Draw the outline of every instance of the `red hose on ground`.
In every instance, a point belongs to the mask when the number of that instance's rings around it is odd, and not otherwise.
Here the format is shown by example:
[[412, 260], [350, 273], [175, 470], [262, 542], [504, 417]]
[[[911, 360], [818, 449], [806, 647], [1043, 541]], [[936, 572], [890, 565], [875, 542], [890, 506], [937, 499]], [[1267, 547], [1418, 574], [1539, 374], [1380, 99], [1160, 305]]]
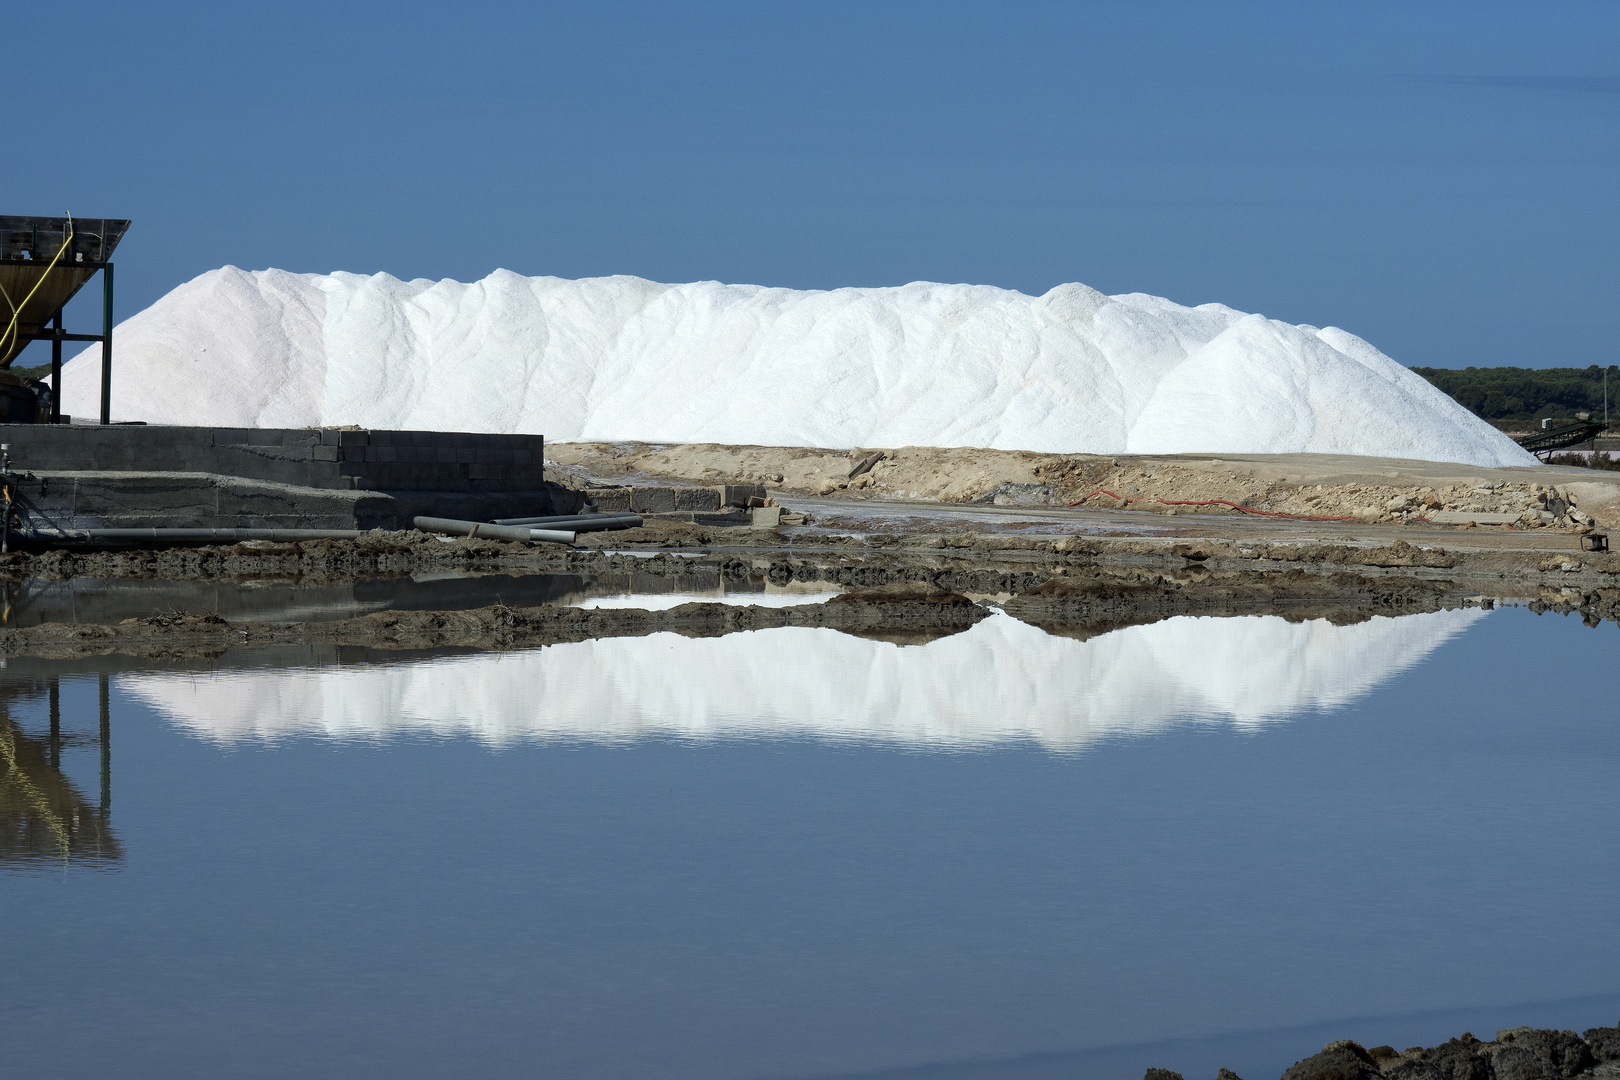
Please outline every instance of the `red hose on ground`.
[[1070, 509], [1082, 504], [1091, 497], [1097, 494], [1104, 494], [1124, 503], [1130, 503], [1130, 499], [1123, 498], [1112, 492], [1105, 489], [1098, 489], [1067, 505]]
[[1227, 500], [1217, 499], [1200, 501], [1192, 500], [1155, 500], [1163, 505], [1226, 505], [1247, 514], [1303, 520], [1328, 521], [1354, 521], [1354, 517], [1346, 516], [1340, 517], [1300, 515], [1268, 511], [1245, 507]]

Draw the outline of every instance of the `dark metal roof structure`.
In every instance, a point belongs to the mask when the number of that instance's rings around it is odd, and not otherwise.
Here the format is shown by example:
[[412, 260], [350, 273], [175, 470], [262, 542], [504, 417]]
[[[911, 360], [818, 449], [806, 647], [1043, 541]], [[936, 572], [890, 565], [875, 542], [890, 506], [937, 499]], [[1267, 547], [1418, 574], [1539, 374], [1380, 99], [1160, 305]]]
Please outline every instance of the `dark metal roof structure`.
[[95, 272], [105, 266], [130, 225], [130, 220], [56, 217], [0, 216], [0, 331], [16, 317], [15, 331], [0, 337], [0, 367], [6, 367], [49, 323]]

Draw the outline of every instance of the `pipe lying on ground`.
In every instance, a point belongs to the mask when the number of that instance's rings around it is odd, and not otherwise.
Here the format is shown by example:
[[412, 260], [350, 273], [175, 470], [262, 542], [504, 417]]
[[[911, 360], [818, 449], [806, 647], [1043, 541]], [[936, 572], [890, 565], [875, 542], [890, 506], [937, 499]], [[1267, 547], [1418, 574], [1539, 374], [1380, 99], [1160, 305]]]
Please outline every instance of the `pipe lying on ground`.
[[546, 542], [570, 545], [575, 541], [575, 533], [571, 531], [533, 529], [522, 526], [508, 526], [452, 519], [420, 516], [413, 518], [412, 525], [422, 531], [451, 535], [521, 542]]
[[326, 529], [210, 528], [100, 528], [79, 530], [30, 530], [27, 535], [30, 540], [88, 543], [160, 542], [166, 543], [207, 542], [233, 543], [250, 540], [291, 542], [313, 540], [354, 540], [363, 534], [360, 530]]
[[643, 518], [640, 514], [624, 512], [501, 519], [496, 519], [491, 523], [501, 526], [526, 526], [532, 528], [564, 529], [576, 532], [585, 532], [636, 528], [642, 526]]

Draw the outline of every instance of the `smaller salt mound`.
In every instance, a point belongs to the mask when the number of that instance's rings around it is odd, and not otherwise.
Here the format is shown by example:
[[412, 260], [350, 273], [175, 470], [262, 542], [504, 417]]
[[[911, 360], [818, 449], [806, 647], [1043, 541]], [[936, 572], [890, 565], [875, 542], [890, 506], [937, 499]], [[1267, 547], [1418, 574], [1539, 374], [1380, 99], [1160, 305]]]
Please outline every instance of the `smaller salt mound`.
[[[811, 292], [714, 283], [666, 285], [631, 277], [585, 279], [527, 278], [501, 270], [473, 284], [348, 274], [306, 275], [225, 267], [186, 283], [117, 328], [113, 417], [161, 423], [255, 426], [357, 425], [374, 428], [543, 433], [553, 440], [629, 440], [811, 446], [969, 446], [1057, 453], [1337, 453], [1448, 461], [1491, 466], [1533, 464], [1534, 458], [1407, 369], [1345, 331], [1287, 324], [1213, 304], [1190, 308], [1140, 293], [1109, 297], [1075, 283], [1036, 297], [986, 286], [932, 284]], [[64, 406], [72, 414], [99, 411], [98, 346], [64, 368]]]

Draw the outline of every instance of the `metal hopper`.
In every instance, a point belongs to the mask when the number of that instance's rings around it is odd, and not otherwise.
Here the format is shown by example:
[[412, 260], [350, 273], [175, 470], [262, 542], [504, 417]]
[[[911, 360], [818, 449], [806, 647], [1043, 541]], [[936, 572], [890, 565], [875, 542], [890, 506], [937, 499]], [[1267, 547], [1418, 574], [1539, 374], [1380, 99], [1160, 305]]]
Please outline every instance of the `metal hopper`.
[[[26, 411], [23, 381], [3, 371], [32, 340], [50, 340], [53, 344], [53, 370], [48, 419], [59, 418], [59, 371], [63, 341], [103, 341], [103, 388], [102, 421], [106, 423], [110, 380], [113, 251], [131, 224], [129, 220], [58, 217], [0, 216], [0, 415], [0, 423], [26, 421], [18, 410]], [[61, 328], [61, 309], [97, 271], [104, 271], [103, 332], [98, 335], [68, 334]], [[45, 398], [40, 398], [41, 419], [45, 419]]]

